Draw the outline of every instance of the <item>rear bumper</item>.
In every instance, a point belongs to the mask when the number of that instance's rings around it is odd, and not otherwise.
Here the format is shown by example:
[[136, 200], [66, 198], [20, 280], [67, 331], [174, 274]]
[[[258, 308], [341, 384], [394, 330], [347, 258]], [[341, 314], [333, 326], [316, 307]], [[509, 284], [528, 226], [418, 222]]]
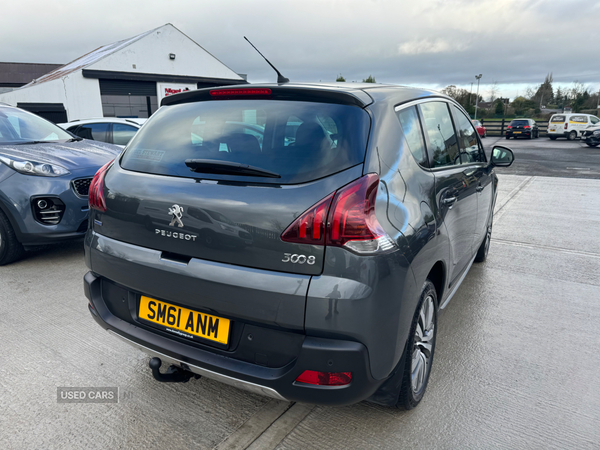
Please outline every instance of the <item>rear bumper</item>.
[[[279, 399], [329, 405], [342, 405], [355, 403], [370, 397], [385, 380], [374, 380], [370, 373], [368, 352], [365, 346], [358, 342], [305, 336], [299, 333], [287, 333], [280, 331], [275, 344], [284, 364], [276, 367], [270, 367], [235, 358], [239, 355], [253, 355], [252, 341], [258, 341], [264, 337], [269, 338], [275, 331], [268, 328], [248, 324], [240, 330], [238, 344], [226, 351], [205, 345], [191, 345], [163, 334], [134, 321], [130, 322], [117, 317], [119, 305], [123, 299], [118, 295], [110, 294], [111, 290], [103, 286], [103, 278], [89, 271], [84, 278], [84, 290], [90, 304], [90, 312], [99, 325], [151, 356], [157, 356], [166, 363], [176, 365], [206, 377], [240, 388]], [[349, 385], [332, 387], [308, 385], [294, 381], [305, 370], [332, 372], [352, 372], [352, 381]], [[254, 354], [254, 358], [260, 358], [261, 354]], [[249, 334], [254, 335], [250, 341]]]
[[567, 137], [570, 132], [571, 131], [559, 131], [555, 132], [549, 131], [547, 132], [547, 136], [558, 137]]
[[532, 131], [522, 131], [518, 132], [510, 131], [506, 131], [506, 136], [513, 137], [519, 137], [523, 136], [528, 137], [532, 135]]

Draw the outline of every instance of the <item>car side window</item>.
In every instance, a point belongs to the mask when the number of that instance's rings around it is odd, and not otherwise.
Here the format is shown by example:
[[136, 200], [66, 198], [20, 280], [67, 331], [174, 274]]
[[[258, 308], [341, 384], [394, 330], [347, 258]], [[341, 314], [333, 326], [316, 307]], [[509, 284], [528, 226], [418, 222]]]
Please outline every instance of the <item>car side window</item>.
[[430, 166], [434, 168], [461, 164], [459, 148], [448, 106], [446, 102], [427, 102], [419, 105], [424, 122], [423, 126], [428, 139], [428, 150], [430, 161]]
[[113, 143], [117, 145], [126, 145], [137, 132], [137, 128], [128, 125], [115, 123], [113, 126]]
[[424, 142], [423, 133], [415, 105], [401, 110], [397, 112], [397, 116], [400, 122], [403, 133], [410, 150], [417, 162], [421, 165], [427, 167], [427, 155]]
[[108, 142], [108, 133], [109, 123], [94, 123], [90, 124], [81, 125], [76, 131], [77, 136], [87, 139], [95, 140], [104, 142]]
[[452, 105], [451, 107], [455, 121], [455, 125], [457, 131], [460, 150], [462, 154], [462, 163], [465, 164], [476, 162], [485, 162], [485, 157], [483, 151], [480, 146], [477, 137], [477, 132], [473, 126], [472, 123], [456, 106]]
[[596, 123], [600, 122], [600, 119], [594, 116], [592, 116], [591, 115], [590, 120], [592, 124], [598, 124]]

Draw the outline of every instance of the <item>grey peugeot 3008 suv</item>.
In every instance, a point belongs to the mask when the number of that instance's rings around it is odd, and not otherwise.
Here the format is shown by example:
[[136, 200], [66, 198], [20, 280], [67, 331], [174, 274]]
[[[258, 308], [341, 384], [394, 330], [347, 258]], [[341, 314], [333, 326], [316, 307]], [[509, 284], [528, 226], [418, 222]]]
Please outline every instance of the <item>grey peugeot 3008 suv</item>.
[[[366, 84], [336, 85], [275, 84], [198, 90], [168, 97], [117, 161], [97, 173], [90, 187], [91, 220], [85, 243], [88, 272], [83, 280], [91, 314], [102, 327], [153, 357], [149, 365], [158, 381], [186, 381], [192, 376], [204, 376], [280, 399], [325, 404], [351, 404], [365, 399], [409, 409], [419, 404], [427, 385], [435, 348], [437, 314], [450, 300], [474, 261], [484, 261], [489, 247], [497, 182], [494, 166], [510, 166], [514, 156], [508, 148], [495, 147], [489, 162], [469, 117], [455, 101], [438, 93], [405, 87]], [[204, 211], [219, 215], [221, 229], [212, 226]], [[245, 240], [246, 246], [225, 245], [226, 240]]]

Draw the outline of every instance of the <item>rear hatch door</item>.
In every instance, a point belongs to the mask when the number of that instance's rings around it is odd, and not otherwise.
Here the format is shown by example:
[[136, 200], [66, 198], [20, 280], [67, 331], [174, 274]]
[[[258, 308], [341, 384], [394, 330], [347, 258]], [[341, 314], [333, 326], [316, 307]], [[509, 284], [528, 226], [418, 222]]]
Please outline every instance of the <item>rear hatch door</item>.
[[166, 257], [184, 260], [194, 258], [254, 268], [309, 275], [322, 273], [324, 246], [285, 242], [279, 237], [297, 217], [337, 189], [361, 176], [370, 126], [370, 117], [354, 98], [317, 101], [297, 101], [287, 92], [284, 98], [274, 96], [189, 102], [160, 108], [134, 138], [120, 160], [106, 175], [105, 185], [107, 212], [98, 214], [94, 227], [98, 233], [126, 242], [162, 251]]

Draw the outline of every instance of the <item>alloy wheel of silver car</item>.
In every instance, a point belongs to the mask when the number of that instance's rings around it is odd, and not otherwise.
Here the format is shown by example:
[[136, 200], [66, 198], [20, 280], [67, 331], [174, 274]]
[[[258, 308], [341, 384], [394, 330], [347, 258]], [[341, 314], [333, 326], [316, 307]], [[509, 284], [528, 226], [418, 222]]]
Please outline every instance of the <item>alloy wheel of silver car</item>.
[[428, 295], [423, 301], [416, 326], [412, 356], [411, 371], [411, 384], [414, 395], [418, 395], [423, 388], [428, 377], [432, 359], [433, 339], [435, 335], [435, 322], [434, 318], [435, 312], [435, 304], [432, 296]]

